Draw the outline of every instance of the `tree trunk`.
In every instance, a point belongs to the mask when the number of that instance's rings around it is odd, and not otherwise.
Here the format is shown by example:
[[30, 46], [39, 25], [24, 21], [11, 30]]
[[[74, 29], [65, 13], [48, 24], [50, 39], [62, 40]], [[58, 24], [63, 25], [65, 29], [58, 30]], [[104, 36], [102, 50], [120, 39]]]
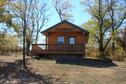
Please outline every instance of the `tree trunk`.
[[114, 56], [115, 48], [115, 34], [114, 23], [112, 25], [112, 37], [113, 35], [112, 44], [112, 53]]
[[38, 39], [38, 35], [39, 35], [37, 32], [35, 40], [35, 44], [37, 44]]
[[111, 22], [112, 34], [113, 37], [112, 42], [112, 53], [114, 56], [115, 48], [115, 41], [114, 36], [115, 38], [115, 33], [114, 20], [114, 12], [113, 5], [114, 1], [115, 0], [111, 0], [111, 6], [113, 7], [110, 8], [111, 10], [111, 16], [110, 14], [111, 18], [112, 24]]
[[112, 44], [112, 52], [114, 56], [115, 48], [115, 41], [113, 39]]
[[30, 50], [31, 42], [29, 41], [27, 41], [27, 56], [31, 55], [30, 54]]
[[26, 44], [26, 30], [27, 26], [26, 21], [24, 18], [24, 22], [23, 33], [23, 65], [24, 69], [26, 66], [25, 59], [26, 47], [25, 48]]
[[25, 46], [25, 38], [26, 30], [24, 26], [23, 33], [23, 66], [26, 67], [25, 60], [25, 49], [26, 51]]
[[[104, 59], [105, 58], [104, 54], [104, 50], [103, 39], [104, 39], [103, 34], [103, 28], [102, 30], [103, 26], [103, 19], [101, 18], [102, 19], [98, 22], [100, 23], [99, 26], [99, 31], [100, 37], [99, 42], [99, 46], [100, 58]], [[101, 15], [101, 13], [99, 11], [99, 15]], [[98, 9], [101, 10], [101, 8]], [[99, 2], [100, 4], [100, 1]]]
[[102, 40], [99, 44], [99, 49], [100, 55], [99, 53], [100, 58], [104, 59], [105, 58], [104, 51], [103, 44]]

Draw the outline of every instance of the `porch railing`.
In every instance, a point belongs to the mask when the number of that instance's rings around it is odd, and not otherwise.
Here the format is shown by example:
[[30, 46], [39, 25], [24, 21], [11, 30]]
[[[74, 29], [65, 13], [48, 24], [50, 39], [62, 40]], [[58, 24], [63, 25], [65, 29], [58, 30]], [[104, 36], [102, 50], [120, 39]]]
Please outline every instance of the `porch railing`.
[[37, 53], [42, 52], [83, 52], [85, 48], [86, 47], [82, 44], [77, 44], [73, 45], [67, 44], [62, 45], [60, 44], [33, 44], [32, 47], [32, 53], [36, 53], [39, 52]]

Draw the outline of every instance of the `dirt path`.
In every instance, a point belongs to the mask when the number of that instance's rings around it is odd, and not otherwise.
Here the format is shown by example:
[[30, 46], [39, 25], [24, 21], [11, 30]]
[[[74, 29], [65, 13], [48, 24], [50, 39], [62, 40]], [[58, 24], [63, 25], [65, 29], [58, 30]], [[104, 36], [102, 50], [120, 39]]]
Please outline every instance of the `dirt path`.
[[21, 65], [21, 62], [22, 56], [16, 56], [18, 57], [12, 56], [0, 56], [0, 84], [126, 84], [126, 62], [114, 62], [115, 65], [107, 64], [102, 64], [101, 62], [97, 62], [93, 61], [93, 62], [90, 61], [82, 63], [79, 62], [79, 65], [76, 61], [76, 63], [72, 63], [66, 62], [65, 63], [48, 60], [43, 59], [39, 60], [27, 58], [27, 69], [23, 69]]
[[[51, 82], [51, 77], [50, 77], [46, 75], [37, 74], [31, 69], [27, 67], [26, 69], [22, 68], [22, 59], [21, 61], [22, 57], [20, 56], [16, 56], [18, 57], [12, 56], [0, 56], [0, 84], [50, 84]], [[29, 59], [28, 57], [27, 60]]]
[[[56, 63], [55, 61], [51, 61], [47, 60], [48, 61], [42, 60], [34, 60], [34, 64], [33, 62], [32, 64], [33, 60], [30, 60], [29, 63], [34, 70], [38, 71], [39, 75], [40, 74], [44, 73], [42, 74], [48, 75], [46, 74], [56, 77], [60, 78], [59, 79], [59, 81], [65, 81], [71, 84], [126, 84], [126, 62], [115, 62], [116, 66], [102, 67], [98, 67], [96, 66], [94, 67], [86, 65], [82, 65], [68, 64]], [[37, 67], [36, 65], [37, 63]], [[41, 68], [38, 68], [39, 67]]]

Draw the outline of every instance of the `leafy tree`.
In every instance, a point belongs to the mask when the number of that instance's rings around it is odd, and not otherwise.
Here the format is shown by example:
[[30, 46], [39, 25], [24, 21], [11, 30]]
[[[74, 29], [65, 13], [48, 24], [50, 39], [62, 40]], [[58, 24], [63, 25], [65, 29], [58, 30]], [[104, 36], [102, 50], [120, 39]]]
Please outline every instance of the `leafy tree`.
[[16, 49], [18, 45], [18, 41], [16, 40], [18, 40], [16, 36], [12, 35], [9, 35], [7, 31], [9, 29], [4, 30], [6, 31], [0, 31], [0, 50], [2, 50], [2, 52], [0, 54], [7, 54], [7, 53], [3, 51], [10, 50], [15, 50]]
[[[0, 26], [1, 24], [0, 29], [0, 44], [1, 46], [5, 45], [6, 46], [9, 42], [12, 42], [10, 41], [15, 39], [11, 39], [11, 36], [9, 40], [8, 36], [9, 38], [8, 33], [9, 32], [14, 29], [15, 32], [18, 32], [19, 27], [18, 24], [17, 24], [12, 21], [13, 17], [13, 14], [11, 14], [9, 8], [8, 10], [9, 4], [11, 1], [9, 0], [0, 0]], [[14, 43], [13, 41], [12, 43], [10, 43], [10, 45]]]
[[121, 2], [118, 0], [108, 0], [106, 1], [107, 3], [110, 8], [109, 9], [111, 10], [108, 11], [108, 15], [110, 18], [111, 26], [110, 27], [111, 31], [110, 29], [112, 37], [112, 50], [114, 54], [115, 48], [115, 43], [116, 39], [115, 41], [116, 36], [115, 38], [116, 34], [116, 30], [117, 32], [118, 30], [122, 25], [126, 17], [126, 11], [125, 7], [126, 5], [125, 4], [121, 4], [125, 2], [122, 0]]
[[17, 33], [19, 28], [19, 27], [16, 23], [12, 22], [13, 16], [10, 12], [10, 9], [9, 11], [8, 6], [11, 1], [9, 0], [0, 0], [0, 23], [6, 24], [6, 26], [13, 28]]
[[[110, 26], [109, 23], [109, 19], [105, 16], [107, 16], [107, 12], [109, 11], [109, 8], [106, 3], [105, 0], [97, 0], [93, 1], [89, 0], [81, 4], [86, 4], [86, 5], [88, 8], [89, 12], [92, 16], [92, 18], [95, 22], [96, 23], [95, 27], [97, 28], [97, 32], [96, 33], [98, 34], [94, 34], [95, 38], [97, 41], [99, 46], [97, 47], [99, 47], [100, 57], [104, 59], [105, 57], [106, 59], [105, 55], [105, 51], [108, 45], [112, 38], [113, 37], [107, 38], [105, 37], [107, 36], [105, 36], [109, 30], [109, 26]], [[107, 23], [108, 25], [106, 25]]]
[[5, 6], [9, 3], [8, 2], [7, 0], [1, 0], [0, 3], [0, 23], [4, 23], [8, 25], [9, 26], [11, 26], [12, 22], [11, 19], [12, 21], [12, 16], [10, 15], [8, 10], [7, 10]]
[[83, 27], [89, 31], [90, 33], [89, 37], [88, 46], [89, 47], [94, 48], [92, 47], [97, 47], [98, 45], [96, 41], [97, 41], [94, 36], [96, 36], [96, 35], [98, 31], [97, 32], [98, 26], [97, 22], [96, 22], [93, 20], [89, 20], [88, 22], [82, 25], [82, 27]]
[[[124, 20], [126, 15], [126, 10], [125, 12], [124, 8], [122, 9], [123, 6], [120, 7], [120, 4], [122, 3], [117, 3], [118, 0], [116, 2], [113, 0], [97, 0], [93, 1], [91, 0], [87, 0], [89, 1], [85, 1], [81, 3], [86, 7], [87, 7], [87, 8], [89, 12], [92, 16], [92, 21], [93, 19], [94, 23], [91, 23], [89, 24], [91, 28], [94, 28], [91, 30], [95, 30], [95, 32], [94, 36], [97, 42], [98, 42], [100, 55], [101, 58], [105, 58], [106, 57], [105, 55], [105, 51], [112, 39], [113, 42], [112, 43], [113, 47], [115, 45], [114, 38], [116, 35], [116, 33], [123, 23]], [[120, 11], [124, 10], [123, 11], [123, 12]], [[95, 29], [94, 27], [95, 25]]]

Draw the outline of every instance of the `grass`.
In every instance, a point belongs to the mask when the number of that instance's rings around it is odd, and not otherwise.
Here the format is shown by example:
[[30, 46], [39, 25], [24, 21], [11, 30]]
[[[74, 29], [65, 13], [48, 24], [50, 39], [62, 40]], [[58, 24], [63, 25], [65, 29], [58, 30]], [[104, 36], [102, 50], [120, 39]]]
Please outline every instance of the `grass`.
[[[99, 62], [97, 64], [94, 60], [94, 62], [91, 62], [91, 65], [89, 65], [90, 63], [84, 62], [80, 64], [66, 62], [67, 63], [57, 62], [53, 60], [47, 60], [42, 59], [42, 60], [31, 59], [27, 57], [27, 70], [26, 70], [22, 68], [20, 63], [22, 58], [22, 56], [0, 56], [0, 84], [12, 84], [31, 84], [29, 83], [36, 84], [126, 84], [126, 62], [114, 62], [115, 65], [118, 65], [116, 66], [106, 66], [102, 67], [96, 66], [91, 66], [92, 64], [94, 65], [94, 63], [98, 65], [100, 65]], [[90, 61], [92, 60], [87, 60]], [[106, 65], [105, 63], [104, 65]]]

